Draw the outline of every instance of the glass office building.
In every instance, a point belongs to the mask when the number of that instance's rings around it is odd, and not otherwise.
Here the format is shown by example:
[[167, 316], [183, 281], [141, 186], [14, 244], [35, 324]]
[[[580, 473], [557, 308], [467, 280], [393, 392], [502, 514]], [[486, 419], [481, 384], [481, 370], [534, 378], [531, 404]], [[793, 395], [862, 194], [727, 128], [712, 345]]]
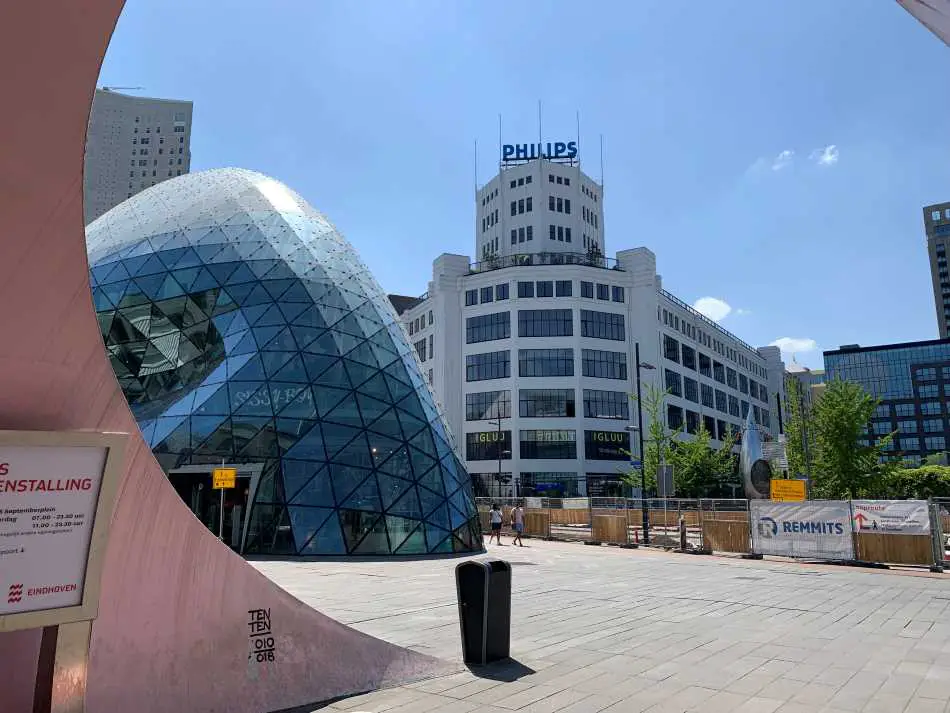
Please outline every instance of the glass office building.
[[[483, 549], [469, 476], [454, 453], [447, 428], [422, 375], [418, 360], [387, 298], [353, 249], [323, 216], [279, 182], [251, 171], [223, 169], [182, 176], [162, 183], [127, 200], [92, 223], [87, 230], [93, 296], [104, 341], [116, 373], [146, 440], [178, 491], [194, 512], [236, 549], [248, 553], [311, 555], [361, 555], [469, 552]], [[223, 464], [238, 469], [238, 486], [225, 492], [223, 528], [220, 492], [212, 492], [211, 470]]]
[[842, 346], [837, 350], [824, 352], [826, 381], [840, 379], [859, 383], [873, 396], [881, 400], [869, 428], [868, 439], [876, 439], [896, 431], [897, 435], [887, 446], [890, 457], [919, 463], [924, 456], [947, 451], [948, 417], [950, 413], [950, 338], [868, 347], [853, 345]]

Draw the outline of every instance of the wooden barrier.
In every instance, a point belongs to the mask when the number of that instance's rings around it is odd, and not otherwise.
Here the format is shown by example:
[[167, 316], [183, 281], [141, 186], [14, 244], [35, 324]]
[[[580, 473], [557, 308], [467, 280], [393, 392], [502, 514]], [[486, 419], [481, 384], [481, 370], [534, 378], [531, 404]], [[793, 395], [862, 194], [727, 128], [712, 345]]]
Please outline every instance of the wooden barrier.
[[855, 533], [855, 556], [858, 561], [882, 563], [916, 565], [934, 565], [933, 558], [932, 539], [930, 535], [885, 534], [875, 533], [860, 533]]
[[617, 544], [626, 544], [628, 540], [627, 518], [622, 515], [592, 515], [592, 540], [598, 542]]
[[702, 518], [702, 527], [703, 549], [708, 551], [731, 552], [745, 554], [751, 552], [751, 546], [748, 513], [744, 512], [705, 512]]
[[590, 521], [591, 511], [587, 509], [551, 509], [549, 511], [552, 525], [589, 525]]
[[549, 537], [551, 522], [550, 511], [544, 510], [525, 511], [525, 524], [524, 535], [534, 537]]

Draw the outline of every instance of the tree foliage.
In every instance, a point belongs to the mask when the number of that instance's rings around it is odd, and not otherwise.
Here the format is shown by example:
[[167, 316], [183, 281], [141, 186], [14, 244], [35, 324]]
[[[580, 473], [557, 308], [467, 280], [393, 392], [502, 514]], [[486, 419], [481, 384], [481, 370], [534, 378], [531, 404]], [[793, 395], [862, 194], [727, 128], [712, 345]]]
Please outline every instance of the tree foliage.
[[718, 494], [723, 488], [723, 481], [728, 480], [734, 471], [736, 459], [732, 451], [737, 437], [731, 432], [720, 448], [715, 449], [710, 446], [711, 435], [702, 424], [692, 439], [677, 441], [670, 450], [669, 461], [673, 466], [673, 471], [677, 497], [705, 497]]
[[805, 402], [804, 386], [800, 380], [793, 376], [787, 376], [786, 381], [785, 421], [786, 447], [789, 473], [794, 477], [806, 475], [811, 472], [811, 458], [815, 451], [814, 430], [812, 426], [810, 409]]
[[925, 499], [933, 497], [950, 497], [950, 467], [935, 465], [926, 465], [916, 468], [894, 469], [887, 478], [885, 495], [889, 498], [900, 499]]
[[[667, 462], [673, 437], [683, 429], [673, 432], [666, 426], [665, 409], [666, 401], [669, 391], [661, 389], [650, 383], [646, 383], [643, 387], [641, 402], [635, 405], [642, 410], [644, 423], [647, 423], [644, 435], [644, 452], [641, 458], [641, 466], [644, 470], [646, 483], [648, 492], [656, 490], [659, 465]], [[641, 471], [632, 469], [623, 475], [623, 480], [634, 487], [641, 487]], [[640, 435], [634, 432], [630, 434], [636, 439]], [[637, 397], [631, 394], [632, 399], [636, 403]]]
[[875, 409], [879, 402], [870, 396], [859, 384], [838, 379], [827, 384], [813, 408], [812, 423], [815, 433], [813, 488], [817, 496], [831, 498], [877, 496], [884, 491], [888, 478], [894, 471], [895, 465], [881, 462], [884, 448], [892, 436], [888, 435], [869, 444], [866, 432]]

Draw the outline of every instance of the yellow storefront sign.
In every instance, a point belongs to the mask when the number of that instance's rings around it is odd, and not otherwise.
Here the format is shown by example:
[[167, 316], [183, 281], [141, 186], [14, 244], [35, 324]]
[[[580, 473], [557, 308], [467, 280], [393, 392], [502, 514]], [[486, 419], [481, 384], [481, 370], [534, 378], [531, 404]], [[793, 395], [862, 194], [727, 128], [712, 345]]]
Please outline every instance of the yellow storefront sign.
[[773, 479], [770, 482], [770, 497], [772, 501], [783, 502], [798, 502], [806, 500], [806, 482], [803, 480]]
[[236, 487], [237, 468], [217, 468], [213, 470], [213, 489], [228, 489]]

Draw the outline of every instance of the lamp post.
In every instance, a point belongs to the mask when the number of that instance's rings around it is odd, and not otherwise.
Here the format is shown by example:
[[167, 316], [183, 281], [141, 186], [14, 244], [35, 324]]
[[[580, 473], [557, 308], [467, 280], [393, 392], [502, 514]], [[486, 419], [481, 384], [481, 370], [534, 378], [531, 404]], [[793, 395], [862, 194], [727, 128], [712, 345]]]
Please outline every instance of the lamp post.
[[498, 425], [497, 433], [498, 435], [496, 443], [497, 457], [497, 474], [496, 478], [498, 483], [499, 491], [502, 483], [502, 460], [505, 453], [510, 453], [510, 451], [504, 451], [502, 447], [502, 419], [499, 407], [497, 419], [489, 420], [489, 425]]
[[638, 431], [638, 436], [640, 459], [641, 483], [641, 504], [643, 539], [643, 545], [649, 545], [649, 508], [646, 495], [645, 459], [642, 411], [641, 369], [650, 370], [655, 369], [654, 365], [640, 361], [639, 343], [636, 342], [635, 349], [636, 389], [638, 420], [638, 427], [626, 426], [627, 431]]

